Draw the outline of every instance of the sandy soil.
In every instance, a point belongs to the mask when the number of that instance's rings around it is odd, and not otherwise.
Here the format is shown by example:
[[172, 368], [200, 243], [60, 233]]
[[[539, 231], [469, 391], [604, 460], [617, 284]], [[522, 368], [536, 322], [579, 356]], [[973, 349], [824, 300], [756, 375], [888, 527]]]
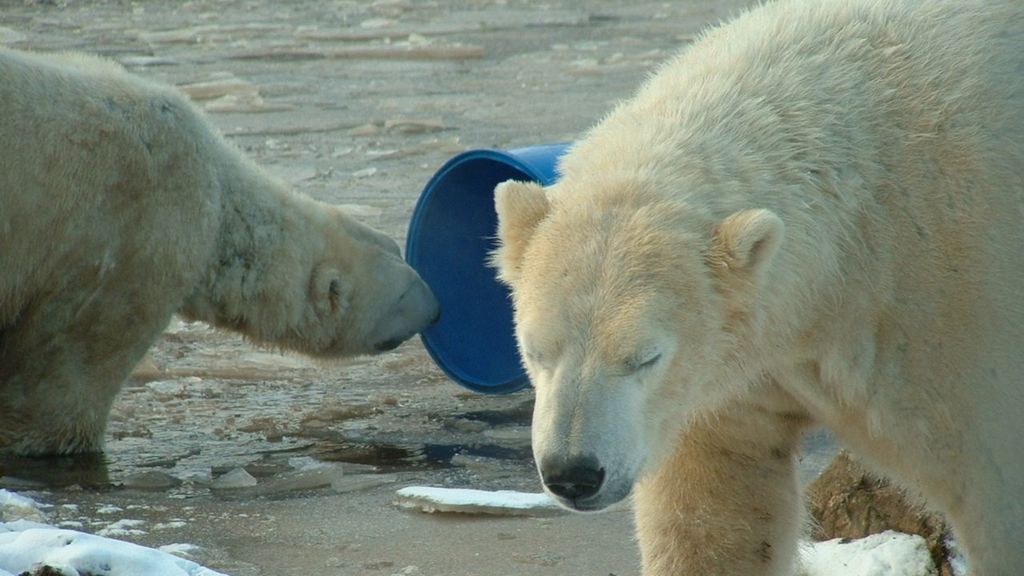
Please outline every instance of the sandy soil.
[[[463, 390], [440, 373], [415, 339], [391, 353], [335, 365], [317, 365], [301, 357], [256, 350], [238, 338], [201, 325], [174, 322], [113, 408], [107, 455], [93, 461], [3, 462], [0, 485], [28, 492], [48, 503], [51, 522], [150, 544], [189, 543], [201, 547], [195, 557], [211, 567], [235, 575], [637, 575], [638, 562], [628, 508], [596, 516], [476, 517], [425, 514], [401, 510], [393, 504], [395, 489], [413, 484], [539, 491], [529, 452], [530, 391], [504, 396], [482, 396]], [[697, 0], [672, 2], [468, 0], [291, 1], [256, 0], [0, 2], [0, 43], [24, 49], [87, 51], [109, 55], [138, 73], [179, 85], [206, 108], [212, 121], [240, 147], [303, 192], [342, 205], [402, 242], [413, 204], [429, 176], [453, 153], [475, 147], [507, 148], [573, 139], [633, 90], [659, 61], [692, 39], [704, 25], [727, 16], [748, 1]], [[231, 487], [240, 467], [256, 481], [256, 486]], [[313, 461], [330, 463], [330, 468], [306, 469]], [[824, 456], [807, 461], [808, 475]]]

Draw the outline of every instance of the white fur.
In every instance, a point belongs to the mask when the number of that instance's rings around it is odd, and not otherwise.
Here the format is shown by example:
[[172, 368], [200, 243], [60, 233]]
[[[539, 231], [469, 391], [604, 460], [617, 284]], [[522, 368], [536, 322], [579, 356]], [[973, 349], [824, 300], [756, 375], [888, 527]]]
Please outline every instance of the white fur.
[[646, 576], [689, 574], [790, 574], [801, 517], [794, 463], [801, 433], [814, 423], [826, 425], [872, 466], [911, 487], [950, 518], [976, 576], [1024, 574], [1024, 352], [1024, 4], [1017, 0], [783, 0], [751, 10], [683, 51], [574, 146], [561, 163], [561, 179], [548, 190], [524, 183], [503, 183], [496, 196], [501, 244], [493, 260], [513, 292], [519, 345], [535, 388], [534, 451], [543, 476], [545, 461], [591, 455], [604, 468], [605, 480], [593, 498], [563, 503], [581, 511], [607, 507], [635, 488], [638, 529]]
[[176, 312], [242, 332], [255, 341], [327, 357], [371, 352], [381, 343], [407, 337], [436, 315], [436, 303], [416, 274], [400, 260], [396, 243], [331, 207], [295, 193], [257, 167], [226, 142], [179, 91], [132, 76], [110, 61], [78, 54], [46, 56], [0, 49], [0, 284], [0, 451], [30, 454], [99, 450], [109, 408], [124, 379]]

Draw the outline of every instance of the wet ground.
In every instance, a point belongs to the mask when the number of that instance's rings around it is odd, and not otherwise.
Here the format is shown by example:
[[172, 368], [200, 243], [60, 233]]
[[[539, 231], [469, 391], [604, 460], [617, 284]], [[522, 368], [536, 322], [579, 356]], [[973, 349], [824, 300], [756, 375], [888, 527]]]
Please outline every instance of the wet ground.
[[[153, 545], [186, 543], [198, 546], [197, 560], [232, 575], [624, 575], [639, 573], [627, 508], [596, 516], [476, 517], [425, 514], [401, 510], [393, 504], [395, 489], [412, 484], [539, 491], [529, 452], [530, 392], [485, 397], [460, 388], [434, 366], [416, 339], [382, 356], [323, 366], [298, 356], [258, 350], [232, 335], [176, 320], [126, 386], [112, 412], [106, 455], [91, 461], [3, 462], [0, 486], [24, 491], [49, 504], [49, 522]], [[704, 25], [732, 13], [746, 1], [617, 2], [437, 0], [305, 1], [241, 0], [170, 2], [0, 0], [0, 43], [24, 49], [88, 51], [108, 55], [140, 74], [179, 85], [208, 111], [211, 121], [251, 156], [302, 191], [323, 200], [348, 205], [354, 214], [403, 242], [413, 203], [430, 175], [455, 152], [476, 147], [508, 148], [574, 139], [619, 100], [628, 97], [658, 62], [692, 39]]]

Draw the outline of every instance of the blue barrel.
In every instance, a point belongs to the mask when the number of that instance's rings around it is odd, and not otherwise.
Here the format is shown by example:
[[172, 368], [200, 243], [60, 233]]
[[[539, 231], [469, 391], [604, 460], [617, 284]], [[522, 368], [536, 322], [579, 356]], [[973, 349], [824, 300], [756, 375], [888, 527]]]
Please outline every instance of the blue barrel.
[[431, 288], [441, 305], [441, 320], [420, 334], [425, 347], [437, 365], [449, 376], [464, 387], [478, 392], [498, 394], [516, 392], [529, 384], [520, 361], [514, 334], [512, 305], [509, 290], [496, 279], [495, 270], [487, 265], [489, 253], [496, 247], [497, 218], [494, 206], [494, 188], [505, 180], [535, 181], [547, 187], [557, 179], [556, 163], [570, 144], [562, 143], [503, 151], [491, 149], [470, 150], [455, 156], [442, 166], [427, 183], [414, 209], [407, 235], [406, 259]]

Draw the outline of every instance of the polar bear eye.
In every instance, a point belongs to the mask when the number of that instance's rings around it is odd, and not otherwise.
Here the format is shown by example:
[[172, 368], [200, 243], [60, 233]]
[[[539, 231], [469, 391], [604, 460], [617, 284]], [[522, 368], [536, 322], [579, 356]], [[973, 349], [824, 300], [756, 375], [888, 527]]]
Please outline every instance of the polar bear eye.
[[662, 356], [660, 352], [657, 352], [637, 360], [632, 360], [627, 362], [626, 365], [627, 370], [631, 373], [636, 372], [654, 367], [660, 360]]
[[524, 347], [522, 349], [522, 354], [525, 360], [538, 368], [545, 369], [549, 368], [546, 364], [548, 357], [535, 349]]

